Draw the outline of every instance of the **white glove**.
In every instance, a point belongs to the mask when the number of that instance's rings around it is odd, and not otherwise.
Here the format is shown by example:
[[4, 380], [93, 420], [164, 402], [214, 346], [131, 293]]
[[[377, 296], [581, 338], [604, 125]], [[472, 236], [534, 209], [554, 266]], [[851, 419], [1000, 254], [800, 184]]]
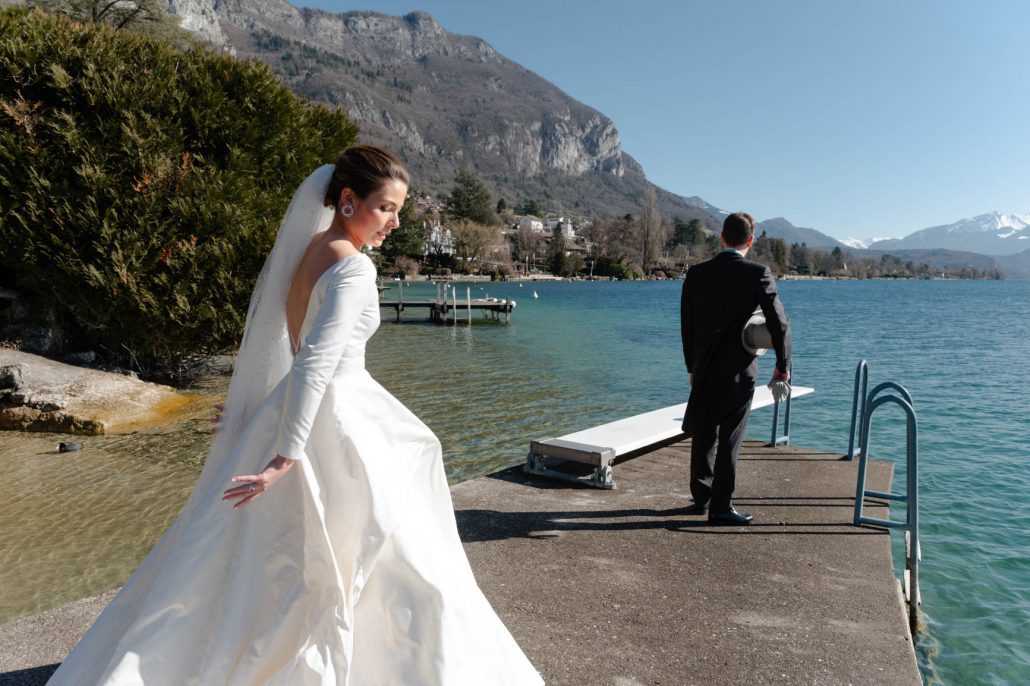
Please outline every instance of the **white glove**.
[[773, 380], [769, 382], [768, 387], [770, 390], [775, 401], [779, 402], [785, 399], [790, 395], [791, 387], [787, 381], [781, 380]]

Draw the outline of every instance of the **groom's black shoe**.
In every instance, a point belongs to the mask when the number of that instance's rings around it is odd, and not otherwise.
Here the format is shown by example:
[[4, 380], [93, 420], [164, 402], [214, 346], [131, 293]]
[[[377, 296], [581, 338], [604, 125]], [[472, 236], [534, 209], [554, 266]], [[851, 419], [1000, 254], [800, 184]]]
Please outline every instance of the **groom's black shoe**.
[[695, 503], [687, 509], [689, 514], [699, 515], [703, 515], [707, 513], [708, 509], [707, 505]]
[[719, 512], [710, 512], [708, 518], [709, 523], [723, 525], [748, 525], [753, 519], [752, 514], [738, 512], [732, 508]]

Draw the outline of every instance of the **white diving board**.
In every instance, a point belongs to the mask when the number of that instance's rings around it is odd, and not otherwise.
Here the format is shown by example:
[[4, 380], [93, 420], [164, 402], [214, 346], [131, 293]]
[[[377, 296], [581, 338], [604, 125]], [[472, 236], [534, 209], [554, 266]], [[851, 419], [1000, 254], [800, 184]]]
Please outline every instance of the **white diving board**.
[[[530, 450], [524, 470], [529, 473], [582, 482], [596, 487], [610, 489], [615, 488], [612, 470], [613, 463], [618, 457], [653, 446], [674, 441], [685, 436], [681, 427], [687, 404], [681, 403], [660, 409], [607, 423], [560, 437], [531, 441]], [[811, 394], [816, 389], [809, 387], [793, 386], [786, 404], [784, 435], [777, 439], [778, 406], [774, 410], [771, 446], [787, 442], [789, 438], [789, 415], [791, 399]], [[751, 411], [776, 404], [768, 387], [758, 384], [751, 405]], [[562, 460], [593, 466], [594, 470], [592, 475], [579, 475], [553, 468]]]

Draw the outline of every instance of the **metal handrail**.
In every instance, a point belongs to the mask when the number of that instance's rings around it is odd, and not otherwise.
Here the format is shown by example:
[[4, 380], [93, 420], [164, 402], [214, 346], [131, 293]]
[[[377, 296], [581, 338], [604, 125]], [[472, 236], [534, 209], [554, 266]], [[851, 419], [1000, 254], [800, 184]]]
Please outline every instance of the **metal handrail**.
[[868, 384], [868, 366], [866, 360], [862, 359], [858, 364], [855, 375], [852, 410], [850, 424], [850, 432], [848, 452], [846, 456], [847, 460], [853, 460], [857, 453], [855, 449], [856, 429], [860, 424], [866, 413], [865, 403]]
[[[915, 632], [918, 620], [918, 608], [921, 603], [918, 579], [918, 570], [921, 557], [918, 531], [918, 466], [917, 421], [911, 397], [906, 389], [892, 382], [884, 382], [876, 387], [864, 398], [860, 440], [858, 474], [856, 486], [854, 521], [855, 526], [868, 525], [904, 530], [906, 551], [904, 593], [909, 609], [910, 626]], [[899, 405], [906, 414], [906, 493], [902, 495], [869, 490], [865, 488], [869, 449], [869, 440], [872, 416], [876, 409], [887, 403]], [[863, 510], [866, 496], [906, 503], [906, 520], [902, 522], [865, 516]], [[898, 395], [877, 396], [887, 389], [897, 391]]]
[[856, 436], [856, 428], [860, 427], [866, 414], [869, 400], [888, 388], [898, 391], [909, 404], [913, 404], [911, 396], [905, 388], [893, 382], [885, 382], [875, 387], [871, 393], [867, 393], [868, 385], [868, 364], [863, 358], [857, 365], [855, 376], [851, 417], [849, 428], [849, 445], [846, 460], [852, 460], [862, 452], [861, 443], [856, 450], [855, 440]]
[[[788, 393], [787, 397], [784, 401], [774, 401], [773, 407], [772, 430], [769, 446], [774, 448], [781, 444], [789, 445], [790, 417], [790, 413], [792, 393]], [[782, 436], [778, 436], [778, 421], [779, 409], [781, 402], [785, 405], [784, 416], [784, 428]], [[792, 365], [789, 369], [791, 372], [791, 380], [793, 383], [793, 372]]]

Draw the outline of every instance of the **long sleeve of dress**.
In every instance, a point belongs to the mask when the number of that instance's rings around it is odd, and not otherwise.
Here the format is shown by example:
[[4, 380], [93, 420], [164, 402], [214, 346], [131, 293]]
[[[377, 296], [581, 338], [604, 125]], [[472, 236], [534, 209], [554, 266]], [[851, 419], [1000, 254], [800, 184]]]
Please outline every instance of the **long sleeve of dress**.
[[276, 442], [276, 454], [292, 459], [304, 459], [305, 447], [328, 384], [340, 362], [359, 318], [371, 299], [376, 297], [374, 267], [366, 257], [351, 259], [333, 275], [315, 319], [289, 371]]

